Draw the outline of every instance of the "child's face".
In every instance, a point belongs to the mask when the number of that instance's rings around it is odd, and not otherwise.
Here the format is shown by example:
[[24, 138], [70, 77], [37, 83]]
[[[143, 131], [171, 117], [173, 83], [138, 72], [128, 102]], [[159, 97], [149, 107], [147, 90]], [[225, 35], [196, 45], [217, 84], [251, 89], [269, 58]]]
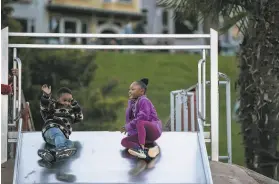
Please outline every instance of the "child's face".
[[71, 94], [67, 93], [63, 93], [63, 95], [62, 93], [58, 99], [58, 103], [59, 103], [64, 106], [70, 106], [71, 104], [71, 102], [73, 98]]
[[137, 84], [137, 82], [133, 82], [130, 86], [128, 94], [129, 94], [129, 98], [131, 99], [135, 99], [143, 95], [144, 95], [144, 89], [142, 89], [140, 85]]

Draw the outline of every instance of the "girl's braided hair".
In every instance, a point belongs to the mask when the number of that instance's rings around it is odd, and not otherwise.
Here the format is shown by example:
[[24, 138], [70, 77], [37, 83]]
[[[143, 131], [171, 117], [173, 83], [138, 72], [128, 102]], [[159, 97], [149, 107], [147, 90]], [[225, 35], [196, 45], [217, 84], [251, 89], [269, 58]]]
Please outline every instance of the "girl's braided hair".
[[146, 94], [146, 92], [149, 81], [149, 79], [147, 78], [143, 78], [140, 80], [136, 82], [141, 86], [141, 89], [142, 87], [145, 91]]

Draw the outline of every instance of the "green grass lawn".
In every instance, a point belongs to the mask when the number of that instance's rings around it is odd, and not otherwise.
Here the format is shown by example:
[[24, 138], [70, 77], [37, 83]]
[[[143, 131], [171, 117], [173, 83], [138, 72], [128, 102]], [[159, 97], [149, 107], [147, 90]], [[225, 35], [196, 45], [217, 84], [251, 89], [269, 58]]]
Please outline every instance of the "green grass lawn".
[[[127, 96], [129, 86], [132, 81], [137, 80], [143, 77], [147, 77], [150, 78], [147, 95], [152, 101], [156, 108], [160, 117], [164, 123], [167, 121], [170, 113], [170, 91], [189, 87], [197, 83], [197, 66], [200, 55], [173, 54], [173, 55], [166, 53], [148, 53], [126, 54], [110, 52], [98, 52], [96, 61], [99, 67], [96, 74], [93, 86], [97, 87], [102, 85], [113, 79], [119, 79], [119, 85], [114, 90], [112, 95], [119, 96]], [[225, 57], [219, 56], [219, 71], [228, 75], [231, 79], [232, 107], [234, 103], [236, 91], [234, 89], [234, 85], [237, 75], [237, 63], [235, 57]], [[232, 121], [232, 128], [233, 162], [242, 165], [244, 164], [244, 156], [242, 142], [242, 138], [240, 134], [240, 125]], [[225, 88], [220, 86], [220, 154], [222, 155], [226, 154], [226, 144], [225, 101]], [[119, 110], [118, 122], [111, 127], [116, 128], [124, 124], [124, 108]], [[209, 88], [207, 88], [207, 116], [209, 117], [210, 112], [209, 99]], [[209, 64], [207, 64], [207, 80], [209, 80]]]

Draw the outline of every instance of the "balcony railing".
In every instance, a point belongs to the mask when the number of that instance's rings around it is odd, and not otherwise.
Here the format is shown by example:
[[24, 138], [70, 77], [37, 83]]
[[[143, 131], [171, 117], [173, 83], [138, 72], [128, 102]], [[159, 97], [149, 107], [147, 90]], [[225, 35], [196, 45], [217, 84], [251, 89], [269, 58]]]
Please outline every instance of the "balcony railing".
[[102, 0], [52, 0], [48, 3], [51, 5], [59, 5], [68, 6], [66, 5], [71, 6], [81, 7], [94, 8], [102, 8]]

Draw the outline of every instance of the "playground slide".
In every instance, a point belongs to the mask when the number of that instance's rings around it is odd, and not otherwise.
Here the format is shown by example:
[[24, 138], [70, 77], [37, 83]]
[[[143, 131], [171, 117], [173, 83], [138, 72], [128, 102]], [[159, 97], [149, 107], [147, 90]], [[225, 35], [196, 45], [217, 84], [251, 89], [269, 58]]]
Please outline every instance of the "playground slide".
[[37, 149], [43, 147], [44, 143], [40, 132], [22, 132], [19, 137], [18, 148], [18, 153], [16, 158], [14, 176], [14, 184], [41, 183], [63, 183], [68, 180], [71, 183], [139, 183], [194, 183], [211, 184], [212, 182], [210, 167], [204, 141], [198, 132], [164, 132], [157, 142], [161, 149], [161, 153], [154, 161], [154, 168], [145, 167], [136, 174], [131, 174], [135, 169], [139, 161], [126, 153], [120, 143], [124, 136], [119, 132], [73, 132], [71, 139], [77, 142], [77, 146], [79, 150], [75, 156], [69, 160], [65, 162], [56, 163], [51, 169], [42, 167], [37, 162], [41, 159], [37, 155]]

